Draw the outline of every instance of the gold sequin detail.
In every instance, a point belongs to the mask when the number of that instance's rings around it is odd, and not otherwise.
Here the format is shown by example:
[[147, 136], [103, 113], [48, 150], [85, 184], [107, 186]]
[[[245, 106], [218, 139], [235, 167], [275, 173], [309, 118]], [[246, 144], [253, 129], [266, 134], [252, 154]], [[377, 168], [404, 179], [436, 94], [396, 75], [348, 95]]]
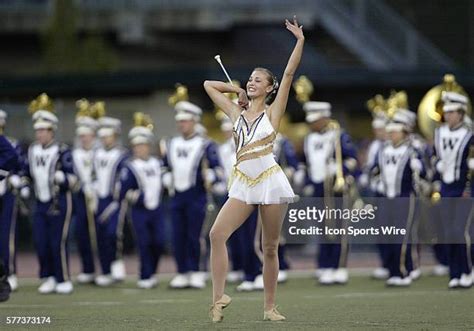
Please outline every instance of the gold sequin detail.
[[276, 134], [277, 133], [273, 132], [271, 134], [261, 139], [248, 144], [244, 146], [238, 151], [237, 155], [237, 159], [238, 159], [245, 153], [251, 150], [252, 149], [264, 146], [269, 144], [273, 142], [276, 138]]
[[229, 183], [229, 189], [232, 184], [234, 179], [237, 179], [242, 181], [250, 187], [253, 187], [265, 180], [272, 175], [280, 171], [282, 171], [279, 165], [275, 164], [266, 170], [261, 173], [255, 178], [253, 178], [247, 175], [240, 170], [235, 166], [234, 165], [233, 169]]
[[247, 153], [243, 155], [239, 156], [241, 157], [237, 159], [237, 161], [236, 165], [244, 161], [253, 159], [265, 156], [266, 155], [271, 154], [273, 151], [273, 146], [271, 145], [259, 151]]

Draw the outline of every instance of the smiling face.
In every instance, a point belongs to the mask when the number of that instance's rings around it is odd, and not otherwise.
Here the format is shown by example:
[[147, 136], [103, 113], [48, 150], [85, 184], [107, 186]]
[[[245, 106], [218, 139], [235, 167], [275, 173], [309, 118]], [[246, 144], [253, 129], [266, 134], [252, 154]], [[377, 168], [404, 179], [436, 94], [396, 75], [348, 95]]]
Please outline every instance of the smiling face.
[[273, 91], [273, 79], [270, 74], [260, 69], [255, 69], [252, 73], [248, 80], [246, 87], [247, 94], [249, 99], [253, 99], [261, 97], [267, 97], [269, 93]]

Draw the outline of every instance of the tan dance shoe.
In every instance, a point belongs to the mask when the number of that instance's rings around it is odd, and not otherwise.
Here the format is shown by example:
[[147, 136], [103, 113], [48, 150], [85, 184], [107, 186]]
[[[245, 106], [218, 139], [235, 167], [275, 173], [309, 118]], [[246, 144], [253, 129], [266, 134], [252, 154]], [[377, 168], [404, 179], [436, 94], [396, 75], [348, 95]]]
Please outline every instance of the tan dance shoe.
[[211, 306], [209, 314], [211, 318], [213, 323], [217, 323], [222, 321], [223, 319], [223, 309], [227, 307], [231, 303], [232, 299], [228, 295], [224, 294], [218, 301]]
[[287, 319], [277, 311], [276, 307], [275, 307], [270, 310], [266, 311], [264, 311], [264, 321], [283, 321]]

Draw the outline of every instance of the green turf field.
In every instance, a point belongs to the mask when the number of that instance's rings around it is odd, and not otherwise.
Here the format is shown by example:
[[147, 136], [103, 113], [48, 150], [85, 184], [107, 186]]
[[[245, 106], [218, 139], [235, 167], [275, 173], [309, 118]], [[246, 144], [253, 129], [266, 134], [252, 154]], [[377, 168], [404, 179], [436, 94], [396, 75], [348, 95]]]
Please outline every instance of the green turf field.
[[[112, 288], [100, 289], [93, 286], [76, 286], [74, 294], [67, 296], [36, 294], [36, 284], [31, 281], [11, 297], [10, 301], [0, 304], [0, 330], [11, 329], [5, 325], [7, 316], [50, 316], [52, 322], [44, 327], [48, 329], [68, 330], [77, 329], [112, 330], [153, 329], [160, 330], [200, 330], [219, 329], [270, 330], [351, 329], [409, 329], [422, 330], [443, 329], [447, 330], [474, 329], [474, 289], [463, 291], [448, 291], [446, 278], [423, 277], [409, 288], [401, 289], [385, 288], [383, 282], [371, 280], [366, 277], [352, 277], [348, 286], [328, 287], [316, 286], [314, 279], [304, 278], [292, 279], [279, 287], [278, 298], [280, 309], [288, 318], [285, 322], [262, 322], [263, 292], [237, 293], [230, 286], [227, 292], [234, 300], [226, 310], [224, 322], [215, 326], [208, 320], [208, 309], [210, 301], [210, 288], [203, 290], [169, 290], [164, 283], [154, 290], [140, 290], [135, 287], [135, 282], [131, 280]], [[27, 327], [16, 325], [10, 328], [15, 330], [37, 328], [34, 324]]]

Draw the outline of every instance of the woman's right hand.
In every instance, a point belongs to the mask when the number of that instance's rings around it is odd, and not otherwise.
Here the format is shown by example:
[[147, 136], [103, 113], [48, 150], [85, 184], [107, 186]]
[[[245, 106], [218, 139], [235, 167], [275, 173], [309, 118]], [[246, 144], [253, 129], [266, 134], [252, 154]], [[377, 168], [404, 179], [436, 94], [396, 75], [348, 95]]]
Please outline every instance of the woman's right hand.
[[249, 102], [246, 92], [244, 89], [240, 89], [242, 90], [238, 93], [238, 104], [241, 108], [246, 109], [248, 108]]

